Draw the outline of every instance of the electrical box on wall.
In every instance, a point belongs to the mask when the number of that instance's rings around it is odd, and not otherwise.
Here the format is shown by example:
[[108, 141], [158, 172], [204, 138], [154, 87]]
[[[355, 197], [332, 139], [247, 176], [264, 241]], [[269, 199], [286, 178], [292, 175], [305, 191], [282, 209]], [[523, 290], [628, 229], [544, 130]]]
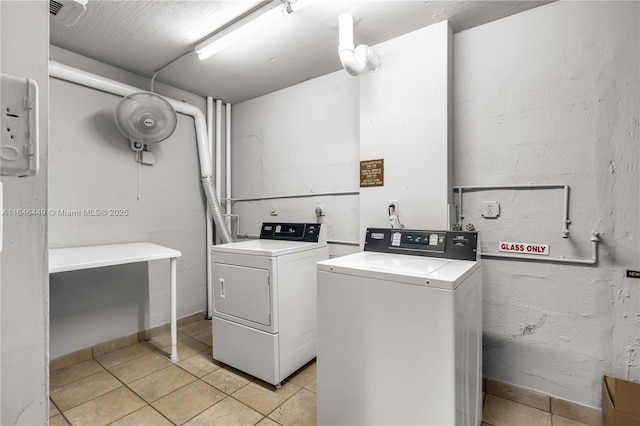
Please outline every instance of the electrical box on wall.
[[497, 218], [500, 213], [500, 206], [499, 202], [495, 201], [483, 201], [481, 204], [481, 210], [483, 218]]
[[36, 175], [38, 170], [38, 90], [36, 82], [30, 79], [11, 76], [4, 74], [0, 74], [1, 131], [0, 136], [0, 171], [2, 176], [16, 176], [20, 177]]

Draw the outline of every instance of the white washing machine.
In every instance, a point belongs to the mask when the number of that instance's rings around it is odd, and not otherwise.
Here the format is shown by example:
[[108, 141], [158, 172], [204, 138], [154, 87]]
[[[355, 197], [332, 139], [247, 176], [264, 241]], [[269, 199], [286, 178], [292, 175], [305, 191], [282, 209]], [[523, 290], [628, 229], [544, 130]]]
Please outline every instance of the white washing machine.
[[482, 395], [481, 355], [482, 329], [482, 281], [476, 232], [404, 230], [400, 229], [368, 229], [363, 252], [318, 263], [318, 317], [317, 392], [318, 425], [479, 425], [481, 421]]
[[316, 263], [329, 258], [325, 225], [317, 224], [279, 223], [263, 223], [259, 240], [254, 240], [211, 246], [213, 285], [213, 312], [212, 316], [213, 358], [279, 387], [282, 380], [316, 356], [317, 317], [316, 312]]

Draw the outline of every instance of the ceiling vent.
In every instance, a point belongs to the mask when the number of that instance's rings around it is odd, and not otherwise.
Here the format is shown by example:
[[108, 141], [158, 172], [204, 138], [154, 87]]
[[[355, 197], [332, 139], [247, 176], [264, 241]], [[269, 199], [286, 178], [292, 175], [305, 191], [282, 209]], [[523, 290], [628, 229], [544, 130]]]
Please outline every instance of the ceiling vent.
[[82, 14], [85, 10], [88, 0], [50, 0], [50, 13], [51, 17], [69, 26], [72, 26]]

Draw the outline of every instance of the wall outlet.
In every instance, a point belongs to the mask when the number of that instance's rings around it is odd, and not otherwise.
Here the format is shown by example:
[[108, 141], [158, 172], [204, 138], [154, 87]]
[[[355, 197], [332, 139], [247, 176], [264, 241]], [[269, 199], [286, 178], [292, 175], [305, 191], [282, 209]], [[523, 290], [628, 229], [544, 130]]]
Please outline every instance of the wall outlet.
[[484, 218], [497, 218], [500, 213], [500, 206], [499, 202], [495, 201], [482, 201], [481, 204], [481, 213]]
[[273, 216], [278, 216], [278, 208], [277, 204], [271, 204], [270, 207], [270, 215]]
[[389, 216], [393, 215], [398, 216], [399, 214], [399, 200], [388, 200], [388, 214]]
[[326, 205], [324, 204], [316, 204], [315, 211], [316, 216], [318, 217], [325, 216], [326, 214]]

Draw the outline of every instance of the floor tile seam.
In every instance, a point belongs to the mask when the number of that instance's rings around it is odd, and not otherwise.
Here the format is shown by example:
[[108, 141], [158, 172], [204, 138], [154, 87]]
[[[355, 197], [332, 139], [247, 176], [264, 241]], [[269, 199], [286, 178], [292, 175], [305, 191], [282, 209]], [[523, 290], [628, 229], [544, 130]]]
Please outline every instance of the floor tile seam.
[[[107, 370], [106, 369], [104, 370], [108, 373], [118, 381], [121, 385], [102, 394], [96, 396], [85, 401], [81, 403], [68, 408], [64, 411], [69, 411], [84, 404], [94, 400], [98, 398], [114, 391], [124, 386], [127, 387], [121, 381]], [[59, 413], [63, 413], [55, 402], [54, 403], [58, 409]], [[84, 378], [90, 377], [93, 375], [89, 375], [91, 376], [87, 376]], [[52, 398], [49, 399], [53, 402]], [[97, 374], [98, 374], [102, 372], [98, 372]], [[58, 389], [61, 387], [53, 389]]]
[[203, 330], [205, 331], [201, 331], [193, 334], [186, 333], [188, 332], [183, 331], [183, 335], [184, 334], [191, 336], [198, 335], [202, 334], [207, 333], [212, 335], [212, 330]]
[[301, 391], [305, 387], [299, 387], [299, 389], [277, 406], [265, 417], [269, 417], [270, 420], [276, 421], [272, 419], [269, 416], [272, 414], [279, 408], [292, 398]]
[[261, 421], [265, 419], [267, 419], [280, 426], [284, 426], [283, 424], [278, 422], [271, 418], [267, 416], [266, 416], [261, 420], [259, 421]]
[[485, 397], [486, 399], [486, 395], [490, 395], [504, 399], [523, 405], [540, 410], [546, 412], [551, 413], [551, 409], [550, 402], [551, 397], [550, 395], [546, 396], [549, 398], [549, 408], [548, 410], [542, 409], [537, 406], [532, 405], [526, 402], [521, 402], [515, 399], [512, 399], [503, 393], [501, 394], [490, 392], [488, 390], [482, 391], [485, 393]]
[[[264, 415], [235, 397], [233, 396], [238, 392], [242, 389], [242, 388], [239, 389], [229, 395], [231, 397], [237, 401], [257, 412], [265, 417], [267, 417], [271, 414], [290, 399], [302, 389], [304, 388], [300, 387], [299, 388], [299, 389], [290, 396], [284, 400], [279, 404], [270, 412], [266, 415]], [[244, 388], [246, 386], [250, 383], [247, 383], [243, 388]]]
[[[140, 398], [145, 404], [144, 406], [137, 409], [130, 413], [126, 414], [123, 416], [109, 423], [109, 425], [110, 425], [136, 412], [145, 408], [145, 407], [149, 407], [161, 416], [171, 424], [175, 426], [178, 426], [173, 422], [156, 409], [151, 404], [147, 403], [144, 399]], [[138, 396], [139, 397], [140, 396], [136, 394], [136, 396]]]
[[[265, 415], [260, 412], [254, 408], [252, 407], [251, 407], [242, 401], [236, 398], [232, 395], [229, 395], [227, 396], [235, 400], [246, 407], [262, 416], [264, 417], [262, 418], [268, 417], [268, 415]], [[260, 422], [262, 420], [261, 418]], [[280, 406], [279, 404], [278, 407]]]
[[[120, 418], [113, 421], [112, 423], [125, 417], [133, 413], [134, 412], [144, 408], [146, 406], [148, 406], [158, 413], [167, 420], [173, 425], [176, 424], [161, 413], [141, 396], [125, 383], [117, 377], [107, 369], [107, 371], [119, 381], [124, 387], [130, 391], [142, 401], [145, 405], [132, 412], [125, 415]], [[169, 368], [170, 366], [165, 367]]]
[[[549, 412], [551, 411], [546, 411], [539, 408], [535, 407], [522, 403], [512, 400], [499, 396], [491, 394], [493, 397], [502, 399], [503, 400], [529, 408], [551, 416], [553, 413]], [[483, 409], [484, 407], [484, 401], [483, 403]], [[485, 398], [486, 400], [486, 396], [485, 394]]]
[[[194, 374], [192, 373], [191, 373], [177, 363], [182, 362], [201, 354], [209, 351], [211, 349], [207, 349], [207, 350], [202, 351], [195, 354], [189, 357], [182, 359], [179, 358], [177, 362], [174, 363], [176, 366], [190, 373], [190, 374]], [[220, 368], [221, 368], [218, 364], [214, 364]]]
[[[143, 376], [141, 376], [130, 382], [131, 383], [132, 383], [147, 377], [151, 375], [159, 372], [171, 367], [171, 366], [176, 364], [172, 364], [161, 368], [161, 369], [154, 371]], [[117, 377], [116, 377], [118, 380], [126, 386], [129, 387], [126, 383]], [[106, 370], [115, 377], [115, 374], [108, 369]]]
[[[199, 415], [208, 410], [216, 405], [217, 405], [229, 397], [230, 395], [227, 394], [221, 391], [217, 388], [215, 388], [215, 386], [209, 384], [199, 379], [198, 380], [206, 384], [223, 393], [224, 397], [218, 401], [211, 405], [207, 407], [190, 418], [180, 424], [182, 425], [187, 423]], [[177, 424], [175, 423], [171, 422], [175, 425]], [[181, 425], [176, 425], [179, 426]]]
[[586, 423], [582, 422], [566, 417], [562, 416], [557, 414], [549, 413], [551, 418], [551, 425], [553, 426], [554, 424], [554, 420], [553, 422], [554, 417], [558, 417], [575, 422], [578, 422], [576, 423], [587, 425]]
[[[149, 344], [149, 346], [153, 347], [153, 353], [160, 353], [165, 358], [169, 358], [168, 354], [169, 355], [171, 351], [171, 345], [169, 345], [162, 347], [157, 347], [152, 344]], [[198, 354], [208, 351], [212, 349], [212, 347], [205, 344], [194, 339], [193, 339], [196, 343], [200, 343], [206, 346], [207, 346], [207, 348], [188, 357], [183, 359], [180, 359], [180, 351], [178, 351], [178, 361], [182, 361]]]
[[[230, 396], [231, 396], [245, 387], [251, 383], [255, 382], [253, 381], [248, 381], [248, 382], [244, 384], [239, 388], [230, 393], [228, 393], [223, 390], [218, 388], [214, 385], [210, 383], [207, 383], [210, 385], [224, 393], [225, 395]], [[213, 372], [217, 371], [219, 370], [216, 370]], [[227, 371], [229, 370], [224, 370]]]
[[[72, 424], [69, 420], [64, 413], [72, 410], [90, 402], [116, 391], [123, 387], [127, 387], [122, 385], [102, 394], [87, 400], [79, 404], [69, 408], [64, 412], [59, 410], [61, 414], [63, 414], [65, 418], [69, 424]], [[144, 399], [143, 402], [145, 402]]]
[[317, 390], [315, 391], [311, 389], [310, 389], [305, 386], [305, 387], [301, 388], [304, 389], [305, 389], [315, 394], [316, 396], [317, 394]]
[[50, 391], [69, 385], [76, 382], [87, 378], [100, 373], [104, 371], [109, 371], [101, 365], [99, 366], [103, 369], [102, 370], [77, 379], [71, 381], [58, 386], [53, 388], [52, 389], [50, 385]]
[[184, 331], [182, 331], [182, 335], [183, 334], [189, 337], [194, 338], [194, 336], [196, 336], [207, 333], [208, 334], [212, 332], [208, 331], [204, 330], [206, 331], [203, 331], [193, 334], [188, 333]]
[[[233, 399], [241, 404], [246, 407], [262, 416], [263, 417], [254, 424], [254, 425], [258, 423], [267, 417], [251, 407], [250, 407], [232, 396], [232, 395], [224, 393], [223, 391], [220, 392], [223, 392], [225, 396], [219, 401], [208, 407], [202, 411], [186, 421], [181, 424], [185, 424], [192, 420], [199, 415], [217, 405], [218, 405], [224, 401], [229, 398]], [[214, 387], [215, 389], [219, 390], [221, 390], [212, 385], [209, 385]]]
[[64, 415], [63, 411], [61, 410], [60, 409], [51, 398], [49, 398], [51, 403], [54, 404], [54, 405], [58, 411], [58, 414], [55, 415], [61, 415], [70, 426], [71, 424], [71, 423], [68, 418]]
[[196, 379], [189, 382], [177, 388], [169, 393], [162, 396], [152, 401], [148, 401], [145, 399], [131, 388], [128, 389], [131, 389], [137, 395], [147, 403], [152, 406], [154, 406], [152, 404], [172, 394], [189, 385], [193, 383], [199, 379], [190, 373], [188, 373]]
[[[142, 357], [148, 354], [145, 354], [147, 353], [140, 355], [119, 363], [111, 366], [111, 368], [121, 365], [125, 363]], [[106, 367], [100, 360], [96, 358], [91, 358], [93, 359], [103, 367], [103, 368], [107, 369], [110, 367]], [[98, 355], [100, 356], [115, 352], [116, 351], [112, 351], [105, 354]], [[121, 348], [118, 349], [118, 350], [126, 348], [127, 346]], [[141, 344], [141, 342], [139, 342], [135, 344], [134, 345], [139, 344]], [[142, 345], [147, 349], [146, 346]], [[130, 346], [134, 346], [132, 345], [128, 345]]]

